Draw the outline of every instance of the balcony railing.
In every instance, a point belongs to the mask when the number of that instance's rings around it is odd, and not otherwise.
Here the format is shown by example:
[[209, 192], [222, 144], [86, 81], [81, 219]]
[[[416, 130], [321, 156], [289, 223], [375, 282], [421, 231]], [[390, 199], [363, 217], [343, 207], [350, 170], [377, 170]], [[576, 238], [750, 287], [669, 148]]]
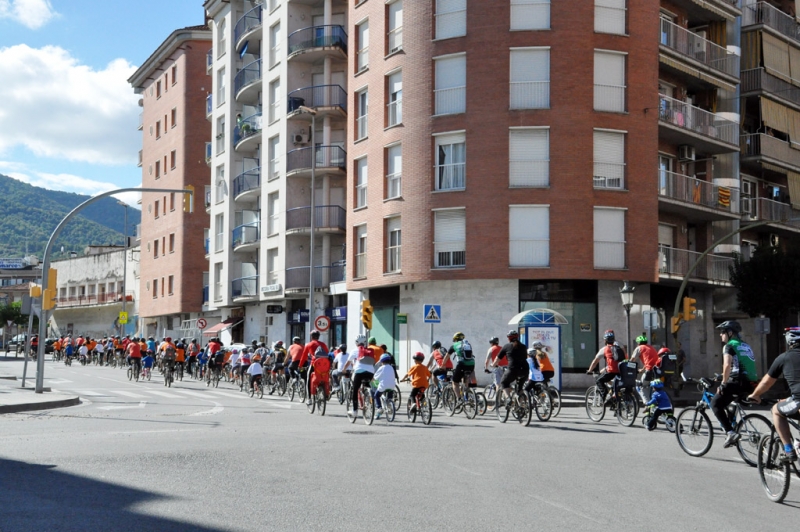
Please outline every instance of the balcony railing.
[[[315, 206], [315, 218], [314, 220], [315, 230], [324, 229], [329, 230], [331, 229], [344, 231], [346, 227], [346, 210], [337, 205], [328, 205], [326, 206]], [[301, 207], [286, 210], [286, 230], [306, 229], [310, 229], [311, 225], [311, 207]]]
[[207, 117], [211, 115], [213, 111], [213, 93], [209, 93], [206, 98], [206, 111]]
[[742, 5], [742, 27], [762, 24], [775, 30], [783, 35], [797, 41], [800, 34], [795, 18], [766, 2], [760, 2], [751, 2], [747, 5]]
[[366, 253], [360, 253], [356, 255], [354, 278], [361, 278], [366, 277]]
[[437, 268], [444, 268], [465, 267], [465, 241], [458, 242], [434, 242], [434, 266]]
[[766, 134], [755, 133], [757, 134], [742, 135], [740, 147], [742, 157], [763, 156], [791, 165], [800, 169], [800, 150], [794, 148], [787, 142]]
[[735, 77], [739, 77], [739, 56], [730, 52], [725, 48], [714, 43], [691, 31], [665, 19], [661, 19], [661, 44], [681, 54], [720, 72]]
[[396, 173], [387, 175], [386, 179], [387, 181], [387, 199], [396, 198], [402, 196], [401, 181], [402, 174], [398, 172]]
[[331, 48], [336, 47], [342, 49], [346, 54], [348, 38], [344, 28], [340, 25], [326, 25], [305, 28], [295, 31], [288, 36], [288, 54], [291, 55], [306, 50], [316, 48]]
[[234, 94], [238, 94], [244, 88], [254, 83], [261, 81], [262, 77], [261, 68], [261, 59], [257, 59], [242, 68], [236, 75], [234, 79]]
[[[331, 283], [340, 282], [345, 280], [345, 264], [337, 264], [329, 266], [314, 266], [314, 280], [315, 290], [320, 289], [327, 290]], [[310, 279], [308, 266], [301, 267], [287, 268], [285, 272], [285, 290], [308, 290]]]
[[202, 301], [204, 305], [209, 303], [209, 286], [207, 285], [203, 287], [202, 292]]
[[793, 209], [791, 205], [766, 198], [743, 198], [741, 201], [741, 210], [744, 219], [764, 221], [775, 221], [773, 222], [789, 225], [795, 228], [800, 228], [800, 211]]
[[399, 27], [389, 30], [388, 35], [388, 44], [389, 54], [402, 50], [403, 46], [403, 27], [399, 25]]
[[234, 133], [233, 138], [235, 147], [242, 141], [261, 132], [262, 122], [262, 116], [261, 111], [239, 121], [237, 125], [234, 129]]
[[208, 208], [211, 206], [211, 195], [212, 193], [210, 187], [206, 189], [205, 194], [205, 207]]
[[212, 148], [212, 144], [210, 141], [205, 143], [205, 160], [208, 165], [211, 161], [213, 156]]
[[356, 187], [356, 208], [363, 207], [367, 205], [367, 184], [357, 184]]
[[398, 99], [394, 101], [387, 104], [388, 112], [388, 125], [393, 126], [402, 123], [402, 99]]
[[209, 255], [210, 253], [210, 238], [205, 238], [204, 243], [204, 247], [205, 255]]
[[739, 213], [739, 188], [722, 187], [709, 182], [676, 173], [659, 170], [659, 195], [689, 203], [700, 205], [718, 210], [725, 211], [735, 214]]
[[510, 109], [546, 109], [550, 107], [550, 80], [545, 81], [532, 81], [510, 82]]
[[[663, 245], [659, 245], [659, 273], [668, 275], [685, 276], [689, 269], [701, 255], [701, 253], [683, 249], [677, 249]], [[692, 273], [690, 277], [719, 282], [730, 282], [730, 268], [734, 262], [734, 258], [710, 254], [704, 257]]]
[[594, 240], [594, 267], [598, 269], [624, 269], [626, 265], [625, 254], [626, 243], [617, 241], [598, 241]]
[[262, 25], [262, 4], [257, 4], [256, 6], [244, 14], [237, 22], [234, 28], [234, 41], [238, 44], [241, 37], [252, 30]]
[[345, 150], [338, 146], [317, 146], [314, 148], [309, 147], [292, 150], [287, 153], [287, 172], [310, 169], [312, 166], [312, 153], [316, 153], [316, 168], [339, 168], [343, 170], [346, 168], [346, 163], [347, 155]]
[[770, 74], [763, 68], [746, 70], [741, 72], [741, 90], [743, 93], [760, 90], [767, 92], [797, 105], [800, 106], [800, 88]]
[[442, 115], [464, 113], [466, 109], [466, 86], [447, 88], [434, 90], [435, 98], [435, 115]]
[[363, 114], [357, 117], [356, 122], [356, 140], [360, 140], [368, 136], [368, 114]]
[[258, 297], [258, 276], [251, 276], [232, 280], [231, 285], [231, 295], [233, 298], [246, 297]]
[[295, 90], [288, 94], [288, 105], [287, 112], [291, 113], [297, 110], [300, 106], [304, 106], [312, 108], [325, 107], [338, 107], [345, 111], [347, 110], [347, 93], [344, 88], [338, 85], [320, 85], [307, 87]]
[[[103, 305], [114, 303], [122, 303], [123, 298], [121, 293], [113, 292], [85, 295], [74, 295], [57, 298], [56, 302], [59, 307], [75, 307], [80, 306]], [[126, 292], [126, 300], [131, 303], [134, 299], [134, 292]]]
[[260, 237], [260, 222], [258, 221], [241, 225], [233, 229], [232, 234], [232, 249], [242, 245], [258, 242]]
[[444, 164], [435, 166], [436, 183], [436, 190], [464, 189], [465, 185], [465, 172], [466, 162], [460, 162], [458, 163]]
[[259, 188], [261, 184], [260, 178], [261, 176], [260, 167], [257, 167], [239, 174], [233, 181], [232, 185], [233, 189], [233, 196], [234, 198], [245, 192]]
[[211, 69], [213, 66], [214, 59], [213, 54], [213, 46], [212, 48], [208, 50], [206, 57], [206, 65], [207, 71]]
[[659, 119], [664, 122], [732, 145], [738, 145], [739, 127], [737, 123], [681, 101], [660, 94]]

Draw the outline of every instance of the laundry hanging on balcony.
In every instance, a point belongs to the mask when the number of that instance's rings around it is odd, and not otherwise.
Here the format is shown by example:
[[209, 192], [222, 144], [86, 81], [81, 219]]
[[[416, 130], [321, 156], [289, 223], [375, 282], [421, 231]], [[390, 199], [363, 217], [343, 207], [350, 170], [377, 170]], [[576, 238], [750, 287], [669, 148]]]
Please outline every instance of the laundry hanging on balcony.
[[730, 207], [731, 196], [731, 192], [729, 188], [720, 186], [717, 191], [718, 193], [718, 205], [722, 208], [729, 209]]

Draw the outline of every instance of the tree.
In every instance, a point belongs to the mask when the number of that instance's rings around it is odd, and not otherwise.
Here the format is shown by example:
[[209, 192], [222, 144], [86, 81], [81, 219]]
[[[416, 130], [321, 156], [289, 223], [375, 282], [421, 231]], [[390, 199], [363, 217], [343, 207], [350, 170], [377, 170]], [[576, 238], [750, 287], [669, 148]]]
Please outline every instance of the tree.
[[800, 248], [791, 248], [785, 251], [775, 247], [759, 247], [748, 262], [738, 255], [731, 270], [731, 282], [737, 290], [737, 300], [739, 309], [751, 316], [765, 315], [782, 323], [787, 316], [800, 310], [800, 285], [796, 282], [797, 274], [800, 269]]
[[21, 302], [13, 302], [9, 304], [5, 303], [0, 305], [0, 319], [2, 319], [2, 326], [4, 327], [8, 325], [8, 321], [12, 321], [15, 324], [21, 326], [27, 326], [28, 316], [21, 313]]

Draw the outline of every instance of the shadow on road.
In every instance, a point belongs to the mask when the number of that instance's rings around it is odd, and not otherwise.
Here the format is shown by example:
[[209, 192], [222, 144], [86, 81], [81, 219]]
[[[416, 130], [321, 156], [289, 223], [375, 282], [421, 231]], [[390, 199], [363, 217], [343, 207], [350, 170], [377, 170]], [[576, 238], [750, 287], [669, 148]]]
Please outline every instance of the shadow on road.
[[69, 531], [106, 530], [138, 532], [167, 530], [177, 532], [203, 531], [210, 532], [226, 530], [140, 513], [133, 508], [147, 503], [168, 498], [159, 494], [57, 471], [56, 466], [32, 464], [0, 458], [0, 485], [3, 489], [0, 505], [0, 531], [7, 532], [35, 530]]

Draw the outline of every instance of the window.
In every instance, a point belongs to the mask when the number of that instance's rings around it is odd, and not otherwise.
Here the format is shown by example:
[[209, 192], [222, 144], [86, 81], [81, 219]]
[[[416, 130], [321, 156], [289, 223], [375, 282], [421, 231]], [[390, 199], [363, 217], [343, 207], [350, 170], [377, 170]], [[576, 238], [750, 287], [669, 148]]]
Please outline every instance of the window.
[[367, 157], [363, 157], [355, 161], [356, 167], [357, 182], [356, 183], [356, 200], [355, 204], [357, 208], [365, 207], [367, 204], [367, 194], [368, 172], [368, 162]]
[[169, 72], [165, 73], [164, 82], [164, 91], [165, 93], [168, 92], [169, 82]]
[[157, 139], [161, 137], [161, 121], [157, 121], [156, 124], [156, 135]]
[[171, 126], [172, 128], [176, 127], [177, 123], [177, 110], [178, 109], [174, 108], [171, 111]]
[[273, 235], [278, 233], [279, 221], [279, 216], [278, 212], [279, 206], [279, 192], [273, 192], [268, 195], [267, 205], [268, 209], [267, 232], [268, 236]]
[[176, 150], [172, 150], [170, 154], [170, 167], [173, 171], [174, 170], [176, 169], [177, 159]]
[[161, 281], [161, 297], [164, 297], [165, 287], [165, 280], [162, 276]]
[[222, 271], [223, 263], [214, 263], [214, 300], [219, 302], [222, 298]]
[[388, 53], [393, 54], [403, 49], [403, 7], [402, 0], [397, 0], [388, 5]]
[[172, 80], [172, 84], [175, 85], [177, 82], [177, 65], [173, 65], [171, 69]]
[[541, 30], [550, 28], [550, 0], [511, 0], [511, 11], [510, 28], [512, 31], [517, 30]]
[[217, 96], [216, 98], [218, 107], [223, 104], [226, 100], [226, 93], [225, 89], [226, 85], [226, 70], [223, 66], [223, 68], [219, 69], [217, 73], [217, 88], [216, 92]]
[[601, 51], [594, 50], [594, 109], [600, 111], [625, 112], [625, 65], [626, 57], [624, 53]]
[[393, 217], [386, 220], [386, 241], [387, 245], [386, 252], [386, 273], [400, 272], [401, 268], [401, 217]]
[[386, 180], [386, 199], [399, 198], [402, 193], [401, 181], [402, 183], [402, 145], [398, 144], [386, 148], [387, 173]]
[[153, 289], [153, 296], [152, 296], [154, 299], [158, 297], [158, 279], [154, 279], [152, 283]]
[[280, 79], [276, 79], [271, 82], [269, 86], [269, 122], [271, 123], [278, 119], [280, 115]]
[[466, 35], [467, 9], [467, 0], [436, 0], [435, 26], [436, 30], [435, 39], [444, 39]]
[[388, 76], [387, 82], [388, 102], [387, 106], [388, 114], [388, 126], [394, 126], [402, 123], [402, 72], [396, 72]]
[[280, 44], [281, 35], [280, 28], [280, 22], [270, 27], [270, 47], [269, 52], [270, 68], [274, 67], [279, 62]]
[[175, 249], [175, 235], [176, 234], [172, 233], [169, 236], [169, 253], [174, 253]]
[[366, 263], [367, 241], [367, 229], [366, 225], [362, 225], [355, 228], [355, 234], [356, 242], [355, 244], [356, 254], [355, 278], [361, 278], [366, 277]]
[[460, 209], [434, 211], [434, 267], [438, 268], [465, 267], [465, 244], [466, 240], [465, 221], [465, 209]]
[[162, 237], [161, 246], [161, 254], [163, 257], [166, 253], [166, 237]]
[[441, 135], [436, 137], [436, 147], [435, 190], [459, 190], [465, 188], [465, 169], [466, 163], [465, 134], [461, 134]]
[[217, 119], [216, 136], [216, 146], [217, 154], [222, 154], [225, 150], [225, 118], [226, 117], [222, 116]]
[[617, 208], [594, 207], [594, 267], [601, 269], [625, 269], [625, 210]]
[[157, 81], [156, 84], [156, 95], [157, 99], [161, 97], [161, 81]]
[[624, 179], [625, 171], [625, 133], [602, 130], [594, 130], [594, 162], [593, 179], [595, 188], [625, 189]]
[[358, 107], [356, 122], [357, 122], [357, 132], [356, 141], [367, 137], [368, 133], [367, 123], [368, 115], [368, 91], [365, 89], [356, 94], [356, 99]]
[[550, 107], [549, 89], [550, 85], [550, 48], [526, 48], [524, 49], [512, 49], [510, 53], [510, 109], [545, 109]]
[[280, 177], [280, 169], [279, 165], [280, 159], [280, 139], [279, 135], [269, 139], [268, 144], [268, 155], [269, 159], [268, 180], [276, 179]]
[[217, 56], [218, 58], [225, 55], [227, 47], [226, 34], [226, 23], [225, 19], [222, 19], [217, 26]]
[[466, 109], [466, 54], [454, 55], [435, 59], [435, 115], [441, 115], [463, 113]]
[[160, 160], [155, 162], [155, 178], [158, 179], [160, 178], [161, 174], [161, 164]]
[[219, 165], [216, 170], [216, 203], [220, 203], [224, 200], [226, 189], [225, 176], [224, 165]]
[[549, 267], [549, 206], [544, 205], [509, 206], [509, 267]]
[[157, 238], [155, 241], [154, 239], [154, 249], [153, 247], [154, 253], [153, 258], [156, 259], [157, 259], [159, 255], [159, 250], [160, 242]]
[[606, 33], [623, 35], [626, 34], [626, 0], [595, 0], [595, 32], [602, 33]]
[[175, 276], [171, 275], [168, 278], [168, 293], [169, 295], [173, 295], [174, 289], [174, 277]]
[[509, 187], [549, 187], [549, 128], [527, 128], [525, 129], [511, 129], [509, 133]]
[[170, 193], [170, 197], [169, 208], [170, 211], [174, 211], [175, 209], [175, 193]]
[[160, 201], [158, 200], [157, 199], [154, 203], [154, 217], [157, 218], [159, 217], [160, 213]]
[[215, 218], [215, 251], [218, 252], [223, 250], [224, 228], [224, 215], [218, 214]]
[[266, 258], [267, 264], [267, 284], [270, 285], [277, 284], [278, 280], [276, 268], [277, 264], [278, 248], [272, 248], [267, 250], [267, 254]]
[[163, 167], [164, 175], [168, 174], [167, 173], [167, 157], [168, 156], [164, 155], [163, 162]]
[[358, 41], [357, 60], [357, 73], [367, 69], [369, 61], [368, 55], [369, 47], [369, 21], [365, 19], [365, 21], [357, 25], [357, 37]]

